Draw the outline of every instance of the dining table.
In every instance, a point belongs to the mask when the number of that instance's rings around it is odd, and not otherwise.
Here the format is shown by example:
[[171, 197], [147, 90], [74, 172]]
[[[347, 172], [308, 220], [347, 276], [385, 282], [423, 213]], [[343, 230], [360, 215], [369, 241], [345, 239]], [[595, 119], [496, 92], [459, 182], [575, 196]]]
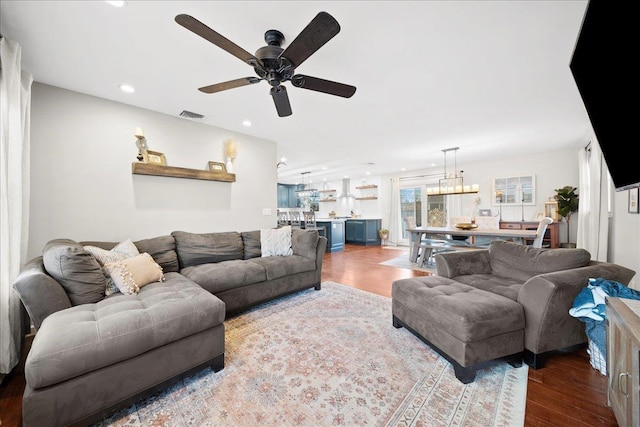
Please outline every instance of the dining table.
[[[522, 243], [527, 239], [533, 240], [536, 236], [536, 230], [506, 229], [464, 229], [453, 227], [425, 227], [420, 226], [412, 228], [405, 229], [410, 235], [410, 252], [409, 256], [411, 262], [417, 262], [421, 241], [424, 239], [431, 239], [443, 241], [450, 244], [455, 248], [457, 244], [460, 249], [467, 249], [474, 248], [474, 237], [487, 237], [495, 239], [507, 240], [511, 240]], [[470, 237], [471, 243], [464, 244], [452, 238], [455, 236], [463, 236]], [[476, 245], [475, 248], [480, 248]]]

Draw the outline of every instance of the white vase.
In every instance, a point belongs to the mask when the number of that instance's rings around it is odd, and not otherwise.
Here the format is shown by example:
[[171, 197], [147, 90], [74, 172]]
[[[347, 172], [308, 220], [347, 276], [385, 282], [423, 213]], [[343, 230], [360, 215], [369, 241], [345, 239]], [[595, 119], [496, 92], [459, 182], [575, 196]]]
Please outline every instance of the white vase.
[[233, 166], [233, 162], [231, 158], [228, 158], [226, 162], [226, 172], [229, 173], [234, 173]]

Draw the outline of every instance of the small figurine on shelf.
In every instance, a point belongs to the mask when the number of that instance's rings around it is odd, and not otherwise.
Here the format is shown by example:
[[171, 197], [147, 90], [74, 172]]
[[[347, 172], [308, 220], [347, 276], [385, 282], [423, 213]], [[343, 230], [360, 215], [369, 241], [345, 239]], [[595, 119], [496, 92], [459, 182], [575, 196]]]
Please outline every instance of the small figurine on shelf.
[[142, 129], [139, 127], [137, 127], [134, 135], [136, 138], [136, 145], [138, 149], [138, 152], [137, 159], [142, 162], [144, 158], [144, 154], [147, 150], [148, 149], [147, 142]]

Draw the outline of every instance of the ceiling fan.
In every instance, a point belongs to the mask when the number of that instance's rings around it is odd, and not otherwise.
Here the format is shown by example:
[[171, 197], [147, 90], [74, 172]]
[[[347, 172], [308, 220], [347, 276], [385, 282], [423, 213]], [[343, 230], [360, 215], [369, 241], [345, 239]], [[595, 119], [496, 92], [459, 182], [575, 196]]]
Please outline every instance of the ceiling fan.
[[289, 81], [296, 87], [321, 92], [346, 98], [350, 98], [356, 91], [356, 87], [315, 77], [294, 73], [296, 68], [340, 31], [340, 27], [337, 21], [329, 14], [321, 11], [284, 50], [281, 46], [285, 36], [278, 30], [267, 30], [264, 37], [267, 45], [258, 49], [255, 56], [251, 54], [190, 15], [182, 14], [176, 16], [175, 21], [182, 26], [238, 58], [254, 68], [257, 77], [246, 77], [198, 88], [203, 93], [213, 93], [257, 83], [263, 80], [268, 81], [271, 86], [270, 93], [274, 101], [277, 112], [280, 117], [290, 116], [292, 112], [286, 89], [282, 83]]

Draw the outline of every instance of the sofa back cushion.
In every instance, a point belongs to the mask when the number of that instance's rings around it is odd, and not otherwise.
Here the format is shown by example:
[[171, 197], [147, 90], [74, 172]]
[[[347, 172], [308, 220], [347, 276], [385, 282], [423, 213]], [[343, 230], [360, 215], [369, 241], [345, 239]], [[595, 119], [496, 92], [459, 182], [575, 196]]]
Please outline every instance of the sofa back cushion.
[[292, 246], [293, 254], [302, 256], [311, 260], [316, 260], [316, 254], [319, 236], [318, 231], [313, 229], [300, 229], [294, 228], [292, 231]]
[[164, 273], [173, 272], [179, 272], [180, 268], [176, 248], [176, 243], [174, 237], [170, 235], [166, 235], [153, 238], [136, 241], [134, 242], [140, 253], [146, 252], [152, 257], [155, 262], [161, 266]]
[[171, 233], [175, 240], [180, 268], [209, 263], [214, 263], [229, 260], [243, 259], [244, 255], [242, 238], [239, 232], [196, 233], [192, 233], [180, 231], [175, 231]]
[[72, 305], [77, 305], [97, 302], [105, 298], [106, 280], [102, 268], [94, 256], [85, 250], [81, 244], [69, 239], [56, 239], [47, 243], [43, 250], [43, 262], [46, 270], [65, 290]]
[[525, 282], [530, 278], [539, 274], [582, 267], [586, 266], [592, 257], [586, 249], [541, 249], [511, 242], [495, 240], [491, 242], [489, 250], [492, 273], [499, 276], [516, 279]]
[[244, 260], [259, 257], [261, 257], [261, 240], [260, 230], [251, 231], [241, 232], [242, 239], [244, 248]]

